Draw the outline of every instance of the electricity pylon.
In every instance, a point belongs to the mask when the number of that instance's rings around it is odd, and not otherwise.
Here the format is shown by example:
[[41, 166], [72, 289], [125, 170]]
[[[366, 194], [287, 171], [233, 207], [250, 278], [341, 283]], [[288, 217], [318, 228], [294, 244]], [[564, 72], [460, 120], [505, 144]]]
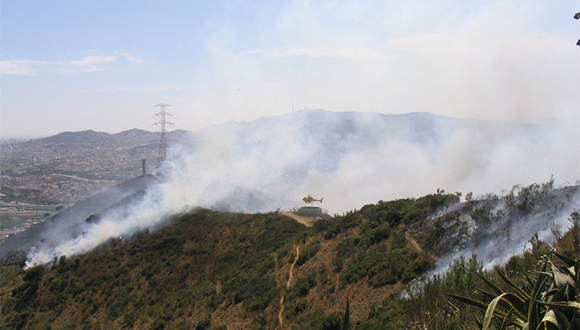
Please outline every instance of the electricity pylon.
[[166, 106], [172, 106], [169, 104], [161, 103], [154, 106], [160, 107], [160, 112], [155, 115], [161, 119], [157, 122], [153, 124], [159, 126], [160, 126], [160, 130], [157, 132], [160, 136], [159, 143], [158, 162], [157, 166], [161, 165], [162, 162], [166, 159], [167, 153], [167, 135], [168, 131], [166, 130], [167, 125], [175, 125], [172, 123], [167, 121], [166, 118], [168, 116], [172, 116], [171, 114], [166, 112], [165, 109]]

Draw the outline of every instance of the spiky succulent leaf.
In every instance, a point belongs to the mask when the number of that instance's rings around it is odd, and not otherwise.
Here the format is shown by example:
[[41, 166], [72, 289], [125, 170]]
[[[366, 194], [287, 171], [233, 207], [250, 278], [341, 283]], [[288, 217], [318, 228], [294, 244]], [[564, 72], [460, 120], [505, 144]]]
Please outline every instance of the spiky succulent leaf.
[[446, 294], [456, 299], [471, 306], [478, 308], [482, 310], [486, 310], [488, 306], [487, 304], [478, 300], [449, 293]]
[[570, 284], [574, 285], [573, 279], [567, 274], [563, 272], [558, 268], [554, 265], [552, 263], [551, 268], [552, 266], [552, 272], [554, 279], [555, 282], [558, 287], [565, 286]]
[[[531, 329], [535, 329], [540, 321], [540, 316], [543, 311], [544, 306], [538, 305], [536, 301], [538, 301], [542, 295], [542, 291], [547, 281], [551, 276], [549, 273], [539, 272], [537, 280], [531, 295], [533, 297], [527, 301], [528, 307], [528, 324]], [[544, 272], [547, 266], [547, 261], [545, 261], [542, 268]]]
[[516, 315], [520, 318], [527, 321], [527, 317], [528, 313], [527, 308], [525, 301], [518, 296], [511, 293], [506, 293], [502, 295], [500, 300], [499, 298], [498, 304], [503, 308], [507, 310], [513, 310]]
[[535, 302], [544, 306], [561, 309], [569, 310], [573, 310], [580, 311], [580, 303], [575, 301], [566, 301], [552, 302], [548, 302], [537, 300], [535, 300]]
[[[556, 266], [552, 265], [552, 269], [553, 279], [554, 279], [553, 284], [556, 288], [556, 292], [548, 299], [549, 302], [562, 301], [568, 301], [573, 300], [576, 295], [577, 291], [575, 283], [572, 277], [565, 273], [561, 271]], [[552, 294], [552, 292], [549, 293]]]
[[569, 267], [574, 267], [578, 261], [567, 257], [560, 254], [554, 251], [551, 252], [555, 255]]
[[530, 285], [531, 286], [535, 286], [535, 281], [529, 276], [525, 270], [521, 269], [520, 268], [520, 272], [524, 274], [525, 277]]
[[496, 297], [498, 295], [495, 295], [492, 293], [477, 286], [475, 286], [475, 289], [480, 292], [482, 293], [490, 299], [492, 299]]
[[564, 329], [571, 329], [570, 322], [567, 318], [565, 314], [561, 311], [557, 309], [553, 309], [550, 311], [553, 311], [556, 315], [558, 320], [561, 325], [560, 327]]
[[504, 291], [493, 283], [488, 279], [484, 276], [478, 273], [476, 273], [495, 293], [494, 297], [495, 296], [500, 295], [505, 292]]
[[579, 287], [580, 285], [580, 259], [578, 259], [575, 264], [574, 266], [575, 276], [576, 286]]
[[560, 325], [557, 318], [555, 313], [553, 310], [549, 310], [544, 316], [542, 320], [536, 329], [539, 330], [556, 330], [560, 329]]
[[[498, 316], [498, 312], [503, 312], [504, 316], [499, 316], [504, 319], [507, 315], [506, 313], [498, 309], [498, 305], [500, 305], [500, 302], [506, 302], [515, 309], [518, 315], [520, 314], [516, 306], [521, 304], [522, 306], [524, 303], [519, 296], [509, 293], [505, 293], [496, 297], [488, 306], [484, 317], [484, 321], [482, 330], [486, 330], [489, 329], [493, 316]], [[520, 317], [515, 317], [508, 321], [515, 326], [523, 327], [528, 322]]]
[[499, 329], [500, 330], [506, 330], [506, 329], [509, 324], [510, 317], [511, 317], [514, 310], [515, 309], [511, 309], [503, 320], [503, 321]]
[[502, 278], [516, 293], [520, 295], [521, 298], [526, 299], [530, 299], [531, 297], [529, 294], [514, 282], [506, 275], [499, 271], [496, 272], [502, 277]]

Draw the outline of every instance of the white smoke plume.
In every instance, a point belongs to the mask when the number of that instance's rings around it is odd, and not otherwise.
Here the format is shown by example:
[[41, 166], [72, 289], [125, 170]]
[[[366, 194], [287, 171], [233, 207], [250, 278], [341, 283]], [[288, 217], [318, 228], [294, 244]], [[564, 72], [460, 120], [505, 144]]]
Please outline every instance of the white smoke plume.
[[[485, 270], [490, 270], [497, 266], [501, 266], [508, 262], [511, 257], [521, 254], [527, 249], [531, 248], [530, 242], [537, 234], [537, 239], [549, 243], [554, 241], [554, 229], [563, 233], [572, 226], [570, 213], [580, 211], [580, 187], [576, 185], [557, 190], [547, 189], [542, 193], [535, 196], [544, 196], [540, 200], [536, 200], [528, 212], [514, 212], [514, 208], [507, 205], [506, 197], [493, 194], [497, 199], [489, 199], [481, 202], [484, 207], [488, 207], [489, 213], [494, 219], [484, 224], [477, 222], [467, 214], [467, 220], [469, 228], [469, 233], [462, 242], [455, 247], [454, 252], [437, 261], [435, 269], [429, 274], [439, 274], [444, 272], [453, 261], [462, 257], [468, 259], [475, 255], [478, 261], [482, 263]], [[545, 182], [544, 186], [550, 184]]]
[[324, 198], [322, 208], [333, 214], [349, 211], [377, 201], [421, 196], [443, 188], [447, 191], [480, 194], [508, 189], [515, 185], [546, 181], [552, 174], [559, 184], [572, 183], [580, 177], [580, 148], [576, 123], [552, 122], [534, 125], [510, 124], [448, 118], [425, 113], [415, 113], [404, 115], [385, 115], [374, 113], [338, 113], [319, 110], [306, 110], [275, 117], [267, 117], [251, 122], [239, 123], [231, 122], [194, 132], [191, 143], [171, 147], [174, 156], [164, 164], [163, 184], [151, 186], [142, 197], [121, 211], [109, 211], [96, 223], [83, 223], [83, 233], [71, 239], [64, 239], [55, 244], [41, 244], [29, 254], [28, 265], [48, 263], [62, 255], [72, 256], [86, 253], [110, 239], [154, 228], [172, 216], [199, 207], [244, 212], [269, 212], [279, 209], [283, 211], [302, 205], [301, 199], [307, 194]]

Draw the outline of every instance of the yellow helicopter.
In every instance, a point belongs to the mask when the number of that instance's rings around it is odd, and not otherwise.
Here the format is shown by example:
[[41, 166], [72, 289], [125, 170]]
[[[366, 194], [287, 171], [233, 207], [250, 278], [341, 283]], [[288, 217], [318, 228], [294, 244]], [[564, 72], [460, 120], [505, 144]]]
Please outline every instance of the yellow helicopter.
[[323, 196], [321, 199], [317, 199], [313, 198], [309, 193], [307, 196], [303, 198], [303, 200], [305, 203], [309, 203], [312, 204], [312, 202], [318, 202], [322, 203], [323, 201]]

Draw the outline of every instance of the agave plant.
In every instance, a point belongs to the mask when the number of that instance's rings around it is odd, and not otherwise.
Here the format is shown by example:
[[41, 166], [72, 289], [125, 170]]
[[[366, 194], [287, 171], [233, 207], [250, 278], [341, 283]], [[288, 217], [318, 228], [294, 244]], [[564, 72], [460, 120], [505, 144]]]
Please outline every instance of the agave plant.
[[580, 286], [580, 260], [573, 260], [557, 253], [553, 252], [567, 267], [559, 267], [553, 264], [549, 258], [546, 259], [535, 281], [525, 275], [533, 290], [528, 292], [518, 285], [505, 274], [498, 270], [498, 274], [513, 292], [505, 292], [484, 276], [480, 275], [492, 292], [478, 288], [483, 294], [492, 298], [491, 302], [487, 303], [471, 298], [448, 294], [452, 297], [485, 312], [485, 314], [475, 313], [478, 324], [482, 330], [493, 329], [507, 330], [518, 329], [528, 330], [537, 329], [580, 329], [580, 304], [577, 300]]

